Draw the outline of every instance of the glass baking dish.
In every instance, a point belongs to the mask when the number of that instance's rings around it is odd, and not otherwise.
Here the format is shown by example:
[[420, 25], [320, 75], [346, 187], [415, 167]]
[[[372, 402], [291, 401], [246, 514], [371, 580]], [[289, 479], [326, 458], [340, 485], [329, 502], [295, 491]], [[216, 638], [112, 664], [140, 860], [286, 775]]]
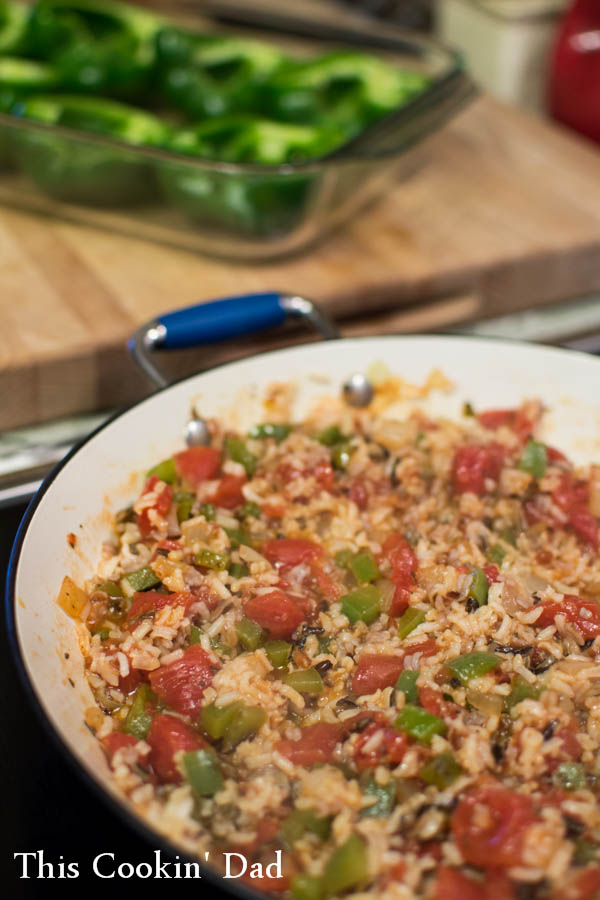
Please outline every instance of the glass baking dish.
[[223, 257], [260, 261], [299, 251], [320, 239], [335, 226], [346, 221], [394, 179], [402, 177], [407, 151], [446, 122], [473, 93], [472, 84], [463, 70], [458, 56], [435, 42], [419, 35], [368, 25], [361, 31], [319, 25], [319, 36], [260, 35], [301, 56], [342, 46], [374, 53], [400, 67], [427, 74], [431, 84], [409, 104], [381, 118], [348, 143], [327, 156], [298, 165], [266, 166], [207, 161], [165, 150], [132, 146], [93, 134], [0, 114], [0, 203], [23, 208]]

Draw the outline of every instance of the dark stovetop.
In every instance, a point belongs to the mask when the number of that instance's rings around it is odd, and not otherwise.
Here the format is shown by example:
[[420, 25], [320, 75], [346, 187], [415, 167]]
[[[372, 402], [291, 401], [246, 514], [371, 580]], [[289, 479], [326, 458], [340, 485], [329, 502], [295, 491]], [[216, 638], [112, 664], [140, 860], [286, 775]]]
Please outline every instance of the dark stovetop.
[[[2, 712], [0, 730], [0, 759], [2, 842], [2, 868], [8, 875], [1, 882], [9, 887], [2, 895], [18, 900], [46, 897], [53, 884], [68, 896], [81, 897], [82, 890], [98, 889], [118, 898], [133, 896], [142, 889], [144, 898], [158, 889], [172, 891], [172, 883], [165, 888], [165, 881], [148, 881], [134, 877], [129, 880], [101, 880], [92, 874], [92, 861], [100, 852], [114, 853], [116, 862], [153, 862], [154, 850], [122, 822], [91, 790], [57, 748], [46, 731], [21, 684], [8, 642], [5, 619], [0, 632], [0, 684], [2, 688]], [[54, 875], [58, 877], [60, 861], [78, 863], [79, 877], [71, 880], [21, 879], [21, 860], [14, 860], [13, 853], [44, 851], [44, 862], [55, 862]], [[4, 585], [10, 549], [24, 508], [16, 508], [0, 512], [0, 574]], [[207, 883], [178, 881], [175, 892], [178, 899], [193, 884], [194, 896], [201, 894], [202, 900], [212, 900], [217, 896]], [[37, 875], [37, 864], [29, 862], [33, 875]]]

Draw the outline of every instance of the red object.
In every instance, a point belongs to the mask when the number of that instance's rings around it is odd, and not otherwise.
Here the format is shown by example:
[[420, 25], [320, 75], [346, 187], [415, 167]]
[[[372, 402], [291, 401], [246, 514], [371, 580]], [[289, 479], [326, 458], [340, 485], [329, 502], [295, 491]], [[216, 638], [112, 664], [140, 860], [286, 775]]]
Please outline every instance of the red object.
[[598, 521], [589, 511], [588, 507], [589, 493], [589, 484], [585, 481], [576, 481], [570, 472], [562, 472], [559, 485], [552, 494], [553, 501], [565, 514], [569, 523], [579, 538], [586, 543], [590, 544], [597, 550], [599, 544]]
[[262, 546], [262, 553], [271, 563], [279, 566], [283, 572], [303, 563], [310, 564], [315, 560], [321, 558], [323, 554], [323, 549], [313, 541], [305, 539], [298, 539], [284, 538], [265, 541]]
[[492, 870], [487, 872], [482, 882], [475, 881], [458, 870], [447, 867], [442, 867], [439, 872], [434, 900], [516, 900], [516, 892], [513, 884], [504, 873]]
[[390, 611], [390, 615], [394, 617], [402, 615], [408, 607], [410, 596], [415, 585], [415, 576], [418, 566], [417, 557], [403, 536], [399, 534], [392, 534], [384, 541], [379, 559], [388, 561], [392, 568], [392, 580], [395, 586], [395, 590]]
[[242, 492], [242, 487], [246, 484], [247, 480], [246, 476], [239, 476], [227, 474], [220, 481], [214, 493], [210, 496], [209, 501], [216, 506], [228, 509], [234, 509], [244, 503], [245, 499]]
[[573, 875], [566, 886], [555, 891], [552, 895], [551, 900], [595, 900], [599, 896], [600, 888], [600, 867], [596, 866], [591, 866], [576, 874]]
[[157, 714], [152, 720], [146, 741], [150, 745], [151, 749], [149, 760], [156, 775], [162, 783], [180, 783], [182, 778], [173, 758], [176, 753], [180, 751], [188, 752], [206, 747], [206, 742], [187, 725], [176, 717], [166, 714]]
[[332, 757], [337, 745], [344, 738], [344, 726], [334, 723], [317, 723], [303, 728], [300, 740], [281, 740], [275, 747], [276, 751], [296, 765], [308, 766], [318, 763], [328, 763]]
[[562, 22], [554, 53], [551, 71], [549, 101], [551, 115], [559, 121], [578, 132], [596, 142], [600, 141], [600, 10], [597, 0], [577, 0], [571, 6]]
[[126, 696], [134, 692], [142, 681], [143, 679], [143, 674], [141, 671], [130, 666], [130, 670], [128, 676], [119, 676], [119, 690]]
[[488, 585], [490, 585], [499, 581], [499, 570], [497, 566], [493, 564], [490, 564], [483, 569]]
[[[399, 764], [403, 759], [409, 744], [408, 737], [387, 724], [383, 725], [377, 720], [369, 725], [359, 736], [354, 749], [354, 760], [357, 767], [360, 771], [383, 764]], [[373, 748], [368, 750], [368, 744], [373, 741]], [[378, 739], [374, 738], [378, 734]]]
[[138, 742], [136, 738], [129, 734], [123, 732], [113, 731], [103, 738], [101, 742], [107, 754], [109, 761], [112, 761], [113, 757], [117, 751], [125, 747], [130, 747], [136, 745]]
[[430, 687], [425, 686], [418, 689], [419, 699], [422, 707], [431, 714], [439, 717], [452, 716], [456, 716], [460, 708], [453, 702], [444, 700], [441, 691], [435, 689]]
[[142, 491], [142, 496], [157, 490], [157, 496], [153, 505], [142, 510], [138, 517], [137, 522], [138, 527], [142, 536], [146, 537], [150, 535], [153, 529], [153, 525], [150, 518], [149, 511], [151, 509], [155, 510], [158, 515], [164, 518], [168, 514], [173, 496], [173, 491], [171, 486], [161, 481], [156, 475], [152, 475], [146, 482]]
[[194, 717], [200, 710], [205, 689], [211, 684], [217, 667], [207, 652], [195, 644], [185, 649], [183, 657], [150, 673], [149, 680], [152, 688], [163, 702], [177, 712]]
[[531, 798], [514, 792], [491, 780], [464, 795], [452, 816], [451, 825], [454, 838], [464, 860], [470, 864], [482, 867], [508, 868], [522, 864], [523, 837], [525, 830], [536, 821]]
[[273, 638], [289, 638], [305, 618], [305, 614], [297, 603], [281, 590], [275, 589], [267, 593], [256, 596], [247, 601], [244, 607], [244, 614], [270, 633]]
[[330, 463], [324, 460], [319, 460], [314, 467], [313, 473], [319, 485], [327, 492], [332, 492], [335, 485], [335, 475], [332, 467]]
[[546, 627], [553, 624], [558, 613], [564, 615], [577, 629], [585, 640], [591, 639], [600, 635], [600, 606], [594, 601], [581, 599], [574, 595], [566, 595], [562, 602], [550, 603], [545, 603], [541, 605], [542, 612], [534, 624], [538, 627]]
[[349, 490], [349, 499], [353, 501], [360, 510], [364, 510], [368, 506], [369, 494], [365, 482], [363, 478], [357, 478], [353, 480]]
[[508, 426], [524, 442], [532, 434], [534, 427], [534, 422], [531, 415], [531, 405], [526, 405], [518, 409], [494, 409], [481, 412], [477, 416], [479, 423], [484, 427], [490, 430], [495, 430], [503, 426]]
[[404, 657], [381, 654], [362, 654], [352, 679], [352, 690], [358, 696], [370, 694], [376, 691], [394, 685], [404, 668]]
[[457, 448], [454, 456], [452, 468], [452, 478], [454, 489], [457, 493], [463, 493], [470, 492], [482, 497], [486, 491], [485, 483], [486, 479], [498, 480], [505, 456], [505, 448], [501, 445], [493, 442], [485, 445], [467, 445]]
[[132, 603], [127, 615], [127, 624], [135, 626], [140, 618], [155, 612], [167, 606], [176, 605], [184, 606], [186, 610], [197, 598], [190, 592], [175, 593], [167, 594], [152, 590], [144, 592], [135, 592]]
[[204, 481], [214, 479], [218, 474], [221, 462], [221, 452], [215, 448], [204, 446], [197, 446], [175, 454], [175, 463], [178, 474], [196, 488]]

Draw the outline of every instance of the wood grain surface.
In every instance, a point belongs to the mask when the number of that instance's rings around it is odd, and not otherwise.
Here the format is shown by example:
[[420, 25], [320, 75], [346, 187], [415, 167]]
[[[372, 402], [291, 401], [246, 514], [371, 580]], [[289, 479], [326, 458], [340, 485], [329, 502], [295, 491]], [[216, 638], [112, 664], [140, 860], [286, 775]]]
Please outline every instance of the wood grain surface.
[[[90, 227], [84, 227], [0, 207], [0, 429], [130, 402], [147, 388], [125, 354], [124, 340], [136, 326], [159, 312], [228, 294], [273, 289], [303, 293], [321, 302], [349, 333], [363, 333], [432, 330], [477, 317], [549, 303], [600, 289], [600, 154], [592, 147], [540, 120], [532, 119], [482, 96], [416, 154], [412, 175], [389, 190], [387, 195], [306, 255], [262, 265], [229, 263]], [[183, 364], [188, 372], [295, 336], [269, 336], [185, 354]]]

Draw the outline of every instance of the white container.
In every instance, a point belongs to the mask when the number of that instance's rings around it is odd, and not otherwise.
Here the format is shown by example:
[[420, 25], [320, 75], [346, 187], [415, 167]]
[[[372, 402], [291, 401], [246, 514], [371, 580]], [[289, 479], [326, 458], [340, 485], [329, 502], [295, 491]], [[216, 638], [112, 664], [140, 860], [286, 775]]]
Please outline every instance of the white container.
[[569, 0], [437, 0], [436, 16], [438, 34], [446, 43], [463, 52], [468, 69], [479, 86], [505, 102], [538, 111], [545, 110], [548, 66], [549, 55], [561, 13]]

